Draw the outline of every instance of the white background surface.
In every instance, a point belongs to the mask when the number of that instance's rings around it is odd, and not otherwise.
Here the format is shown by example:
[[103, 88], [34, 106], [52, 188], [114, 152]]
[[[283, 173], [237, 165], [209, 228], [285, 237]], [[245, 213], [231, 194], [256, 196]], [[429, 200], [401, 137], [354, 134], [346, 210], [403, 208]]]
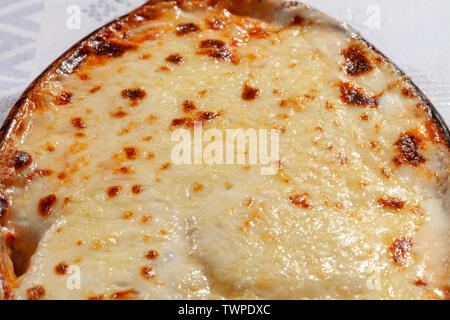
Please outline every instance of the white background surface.
[[[357, 29], [371, 42], [407, 73], [426, 94], [444, 117], [450, 124], [450, 0], [310, 0], [305, 1], [334, 17], [343, 20]], [[73, 44], [97, 28], [145, 2], [141, 0], [0, 0], [0, 122], [5, 117], [9, 110], [28, 84], [53, 61]], [[69, 29], [66, 24], [69, 17], [68, 8], [74, 5], [81, 10], [81, 24], [79, 29]]]

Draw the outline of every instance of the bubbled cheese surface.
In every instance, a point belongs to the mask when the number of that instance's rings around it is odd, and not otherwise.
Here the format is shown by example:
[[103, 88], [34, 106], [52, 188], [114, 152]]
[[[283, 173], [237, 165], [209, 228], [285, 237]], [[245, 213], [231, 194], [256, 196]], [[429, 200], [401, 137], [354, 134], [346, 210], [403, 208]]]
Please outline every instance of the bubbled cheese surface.
[[[156, 6], [163, 14], [128, 31], [127, 41], [137, 47], [115, 56], [101, 56], [101, 62], [81, 64], [73, 73], [50, 73], [36, 88], [33, 112], [25, 116], [26, 131], [11, 137], [14, 148], [31, 154], [33, 161], [23, 174], [39, 169], [52, 171], [50, 175], [34, 177], [22, 185], [9, 185], [6, 192], [11, 200], [11, 216], [6, 227], [15, 232], [17, 253], [32, 255], [25, 273], [18, 278], [13, 294], [16, 299], [30, 299], [30, 288], [43, 287], [42, 299], [130, 298], [135, 299], [376, 299], [443, 298], [448, 287], [448, 212], [444, 205], [444, 185], [448, 169], [448, 148], [430, 139], [428, 113], [419, 108], [420, 98], [404, 90], [412, 90], [391, 64], [354, 37], [306, 7], [285, 8], [271, 21], [233, 14], [222, 8], [184, 10], [172, 5]], [[280, 170], [273, 176], [260, 175], [260, 165], [176, 165], [171, 161], [173, 120], [197, 116], [200, 111], [219, 114], [203, 124], [203, 129], [280, 129]], [[420, 143], [418, 152], [426, 161], [417, 165], [396, 163], [401, 135], [412, 132]], [[345, 71], [343, 50], [356, 45], [367, 59], [372, 69], [354, 76]], [[351, 104], [341, 96], [344, 82], [362, 90], [367, 97], [377, 97], [377, 106]], [[212, 39], [226, 43], [226, 57], [218, 58], [201, 51], [202, 41]], [[56, 196], [44, 217], [39, 202], [50, 195]], [[246, 85], [259, 91], [253, 99], [242, 99]], [[192, 101], [196, 109], [186, 113], [183, 102]], [[180, 26], [193, 23], [195, 27], [180, 35]], [[170, 55], [182, 56], [182, 61], [167, 61]], [[70, 285], [79, 273], [79, 289]], [[58, 101], [70, 92], [70, 101]]]

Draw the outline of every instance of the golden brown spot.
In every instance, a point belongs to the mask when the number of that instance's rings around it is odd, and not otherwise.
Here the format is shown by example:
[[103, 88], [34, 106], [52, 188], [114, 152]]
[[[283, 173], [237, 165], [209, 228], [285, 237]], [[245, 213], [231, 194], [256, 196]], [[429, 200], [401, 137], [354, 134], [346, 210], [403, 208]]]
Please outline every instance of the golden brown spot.
[[269, 32], [265, 30], [260, 27], [255, 27], [249, 30], [248, 31], [248, 35], [251, 37], [258, 39], [264, 39], [270, 36], [270, 34]]
[[208, 18], [206, 22], [210, 29], [213, 30], [222, 30], [224, 27], [224, 22], [221, 20], [217, 18]]
[[375, 61], [378, 65], [382, 65], [385, 61], [386, 62], [385, 58], [381, 57], [382, 56], [378, 56], [374, 59]]
[[60, 105], [66, 105], [70, 103], [72, 98], [73, 94], [68, 92], [62, 92], [55, 100], [55, 104]]
[[371, 141], [370, 144], [371, 148], [377, 151], [379, 151], [381, 148], [380, 143], [376, 141]]
[[446, 141], [445, 135], [441, 127], [437, 124], [435, 120], [434, 121], [433, 119], [426, 122], [425, 125], [427, 136], [430, 141], [434, 143], [445, 143]]
[[59, 263], [55, 268], [55, 273], [59, 275], [65, 275], [67, 273], [69, 266], [67, 263], [61, 262], [63, 263]]
[[98, 296], [94, 296], [88, 297], [88, 300], [104, 300], [104, 295], [96, 295]]
[[127, 114], [127, 113], [120, 109], [118, 111], [111, 113], [111, 116], [115, 118], [123, 118], [128, 115]]
[[168, 72], [173, 70], [166, 66], [161, 66], [157, 69], [160, 71]]
[[133, 289], [128, 289], [130, 290], [116, 292], [111, 295], [111, 299], [114, 300], [131, 300], [136, 298], [137, 292]]
[[113, 172], [115, 174], [134, 174], [135, 172], [135, 168], [133, 167], [121, 167], [117, 169], [114, 169]]
[[93, 241], [91, 245], [91, 247], [93, 250], [97, 250], [101, 249], [102, 245], [102, 242], [99, 240], [97, 239]]
[[210, 40], [205, 40], [201, 42], [200, 47], [202, 50], [198, 53], [201, 54], [208, 55], [216, 60], [220, 60], [230, 62], [234, 64], [238, 64], [239, 60], [236, 55], [233, 54], [225, 43], [221, 40], [209, 39]]
[[142, 60], [147, 60], [152, 58], [152, 55], [150, 54], [141, 54], [139, 58]]
[[340, 210], [346, 209], [345, 208], [345, 207], [343, 203], [341, 202], [336, 202], [335, 207]]
[[194, 110], [196, 109], [196, 107], [194, 103], [194, 102], [187, 100], [183, 102], [183, 111], [187, 113], [189, 113]]
[[165, 170], [169, 168], [170, 168], [171, 164], [172, 163], [166, 163], [162, 165], [160, 169], [161, 170]]
[[106, 192], [107, 192], [107, 195], [111, 198], [116, 197], [120, 192], [122, 188], [121, 186], [111, 186], [113, 187], [109, 187]]
[[327, 101], [325, 106], [326, 110], [330, 111], [334, 110], [335, 107], [331, 103]]
[[298, 112], [299, 112], [305, 109], [307, 103], [315, 99], [315, 97], [308, 94], [305, 94], [305, 95], [297, 97], [293, 97], [283, 100], [279, 102], [279, 106], [282, 108], [291, 108]]
[[137, 194], [141, 194], [139, 193], [143, 192], [144, 189], [142, 185], [133, 185], [132, 188], [132, 193]]
[[196, 24], [192, 23], [187, 23], [185, 24], [179, 24], [176, 29], [176, 32], [178, 36], [181, 36], [186, 35], [192, 33], [197, 33], [201, 30], [200, 29]]
[[88, 144], [86, 143], [81, 143], [77, 142], [70, 146], [70, 151], [73, 153], [77, 153], [87, 149], [88, 148]]
[[15, 151], [12, 160], [12, 167], [13, 165], [16, 170], [21, 170], [29, 166], [32, 162], [32, 158], [30, 154], [26, 152], [22, 151]]
[[352, 105], [364, 107], [369, 107], [373, 108], [378, 107], [379, 101], [379, 96], [369, 96], [360, 88], [353, 87], [350, 83], [346, 83], [342, 82], [340, 86], [341, 100], [347, 104]]
[[368, 186], [370, 184], [368, 182], [364, 180], [360, 180], [360, 184], [361, 188], [364, 188]]
[[95, 86], [88, 91], [92, 94], [98, 92], [100, 89], [101, 91], [102, 86], [101, 85], [97, 85]]
[[340, 153], [338, 153], [337, 156], [338, 160], [341, 165], [345, 165], [348, 164], [348, 159], [344, 154]]
[[196, 184], [195, 182], [192, 186], [192, 190], [195, 192], [198, 192], [203, 190], [203, 188], [204, 188], [202, 184], [196, 182]]
[[255, 201], [255, 199], [254, 198], [250, 198], [246, 200], [245, 203], [244, 203], [247, 208], [251, 208], [253, 205]]
[[177, 54], [173, 54], [169, 56], [166, 59], [167, 62], [175, 64], [183, 64], [185, 60], [184, 59], [181, 55]]
[[50, 215], [52, 207], [53, 207], [56, 202], [57, 199], [54, 193], [43, 198], [39, 201], [38, 208], [38, 212], [41, 216], [46, 217]]
[[360, 119], [364, 121], [368, 121], [369, 119], [369, 115], [367, 113], [363, 113], [362, 115], [361, 113]]
[[400, 239], [396, 239], [390, 247], [389, 249], [391, 253], [391, 259], [392, 257], [394, 263], [397, 265], [401, 266], [405, 264], [408, 257], [413, 244], [411, 238], [407, 237], [404, 237]]
[[124, 148], [124, 151], [128, 160], [136, 160], [137, 158], [137, 149], [133, 147], [128, 147]]
[[305, 193], [301, 194], [297, 194], [289, 198], [294, 205], [305, 208], [312, 208], [312, 205], [308, 203], [309, 194], [308, 193]]
[[147, 215], [142, 217], [142, 221], [143, 223], [147, 223], [152, 220], [152, 216], [149, 216]]
[[421, 279], [418, 279], [414, 281], [414, 284], [419, 287], [427, 286], [427, 283], [425, 282]]
[[197, 95], [199, 98], [203, 98], [206, 94], [208, 91], [209, 90], [202, 90], [198, 92]]
[[99, 56], [114, 57], [114, 58], [122, 56], [126, 51], [133, 50], [137, 48], [136, 46], [128, 44], [116, 42], [108, 41], [102, 36], [97, 36], [97, 37], [89, 41], [89, 45], [95, 55]]
[[130, 211], [126, 211], [122, 216], [123, 219], [127, 220], [132, 218], [134, 214], [132, 214], [134, 213]]
[[282, 92], [278, 89], [274, 89], [272, 92], [273, 95], [276, 96], [281, 96], [282, 94]]
[[28, 300], [38, 300], [42, 299], [45, 295], [45, 290], [43, 286], [41, 285], [37, 285], [28, 289], [27, 290], [27, 294]]
[[[131, 130], [137, 127], [136, 123], [132, 121], [130, 121], [127, 126], [128, 127], [123, 128], [119, 133], [117, 133], [118, 136], [122, 136], [129, 133]], [[136, 106], [136, 104], [134, 103], [132, 103], [131, 106]]]
[[286, 128], [281, 126], [276, 126], [275, 124], [274, 129], [276, 129], [281, 136], [283, 134], [286, 133], [287, 129]]
[[260, 90], [252, 87], [247, 84], [244, 85], [243, 91], [241, 96], [243, 100], [249, 101], [254, 100], [260, 95]]
[[413, 166], [417, 166], [427, 161], [419, 152], [419, 143], [421, 140], [417, 138], [411, 133], [406, 133], [401, 135], [398, 141], [394, 145], [398, 148], [399, 155], [393, 159], [394, 163], [398, 166], [405, 164], [408, 164]]
[[148, 124], [152, 125], [158, 118], [158, 117], [152, 114], [150, 114], [145, 120]]
[[381, 170], [380, 170], [383, 175], [387, 178], [390, 178], [392, 174], [392, 170], [388, 168], [383, 168], [385, 167], [381, 168]]
[[55, 151], [55, 147], [49, 143], [47, 143], [46, 149], [48, 150], [46, 151], [53, 152]]
[[150, 260], [152, 260], [156, 259], [159, 255], [159, 253], [155, 250], [150, 250], [145, 253], [145, 257]]
[[413, 88], [403, 88], [401, 91], [402, 95], [406, 97], [407, 98], [417, 98], [418, 94]]
[[154, 159], [156, 156], [153, 152], [149, 152], [147, 155], [147, 159], [150, 160]]
[[419, 207], [415, 207], [411, 209], [411, 212], [416, 215], [419, 216], [423, 216], [424, 214], [423, 210], [421, 210], [423, 209]]
[[196, 116], [196, 120], [199, 121], [203, 122], [205, 121], [209, 121], [219, 116], [219, 113], [207, 111], [200, 111], [202, 112], [198, 112]]
[[185, 118], [187, 117], [183, 118], [173, 119], [171, 125], [173, 127], [181, 127], [179, 126], [190, 127], [194, 125], [193, 120], [190, 118]]
[[154, 138], [152, 136], [148, 136], [141, 139], [144, 141], [149, 142]]
[[388, 209], [399, 210], [403, 209], [405, 202], [400, 199], [388, 196], [382, 196], [384, 197], [380, 197], [377, 202], [381, 206]]
[[355, 45], [354, 45], [342, 51], [342, 54], [346, 62], [345, 63], [342, 68], [345, 73], [352, 76], [358, 76], [365, 73], [372, 71], [372, 67], [369, 61], [362, 50], [362, 49]]
[[58, 174], [57, 177], [58, 179], [63, 180], [67, 177], [66, 173], [62, 172]]
[[428, 112], [429, 108], [423, 103], [420, 103], [416, 104], [415, 108], [420, 111], [423, 112]]
[[128, 99], [133, 101], [136, 102], [142, 101], [146, 96], [146, 92], [144, 90], [137, 88], [133, 88], [135, 89], [129, 89], [123, 90], [121, 94], [124, 99]]
[[280, 114], [277, 114], [276, 117], [283, 120], [289, 119], [290, 117], [288, 114], [284, 113]]
[[149, 266], [146, 266], [141, 268], [141, 274], [144, 278], [148, 280], [152, 280], [156, 275], [153, 267]]
[[72, 124], [75, 128], [82, 129], [86, 128], [86, 126], [82, 118], [76, 117], [78, 118], [73, 118], [71, 121]]

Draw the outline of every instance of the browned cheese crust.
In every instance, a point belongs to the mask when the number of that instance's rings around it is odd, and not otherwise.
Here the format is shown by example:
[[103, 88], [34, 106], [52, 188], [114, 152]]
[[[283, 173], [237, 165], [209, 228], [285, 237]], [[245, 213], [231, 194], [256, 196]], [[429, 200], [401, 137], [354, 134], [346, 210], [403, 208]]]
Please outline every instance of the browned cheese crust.
[[[239, 67], [245, 61], [258, 58], [241, 52], [251, 41], [268, 39], [288, 28], [296, 28], [306, 33], [311, 28], [328, 28], [351, 36], [353, 43], [341, 50], [339, 58], [342, 64], [333, 69], [351, 80], [334, 83], [334, 89], [341, 105], [360, 111], [360, 125], [374, 120], [374, 130], [380, 130], [385, 123], [371, 119], [371, 110], [382, 110], [381, 101], [387, 93], [399, 91], [402, 97], [411, 101], [410, 113], [421, 125], [405, 129], [391, 141], [367, 141], [367, 152], [386, 152], [390, 157], [389, 167], [380, 167], [379, 172], [387, 182], [397, 171], [414, 169], [422, 175], [427, 174], [438, 182], [444, 203], [448, 206], [448, 155], [450, 140], [448, 129], [429, 101], [413, 83], [394, 66], [397, 79], [381, 90], [368, 90], [356, 81], [373, 73], [376, 68], [387, 68], [392, 63], [347, 26], [326, 18], [315, 19], [318, 15], [314, 10], [312, 15], [291, 14], [297, 8], [302, 9], [303, 5], [295, 1], [220, 0], [192, 0], [162, 1], [152, 0], [130, 13], [99, 29], [72, 47], [31, 84], [11, 111], [0, 133], [1, 142], [0, 171], [0, 221], [2, 229], [0, 244], [0, 299], [13, 299], [13, 289], [19, 286], [16, 277], [24, 274], [29, 266], [29, 260], [36, 248], [24, 249], [20, 243], [30, 241], [36, 245], [42, 235], [32, 234], [26, 241], [13, 223], [12, 212], [15, 205], [11, 192], [55, 176], [62, 184], [71, 172], [35, 167], [35, 160], [54, 151], [55, 145], [48, 144], [36, 154], [21, 150], [21, 141], [34, 128], [33, 116], [47, 113], [53, 105], [58, 110], [80, 101], [76, 93], [60, 85], [67, 77], [77, 78], [88, 86], [89, 96], [105, 90], [101, 83], [92, 86], [91, 71], [107, 65], [141, 49], [145, 43], [162, 41], [167, 32], [183, 40], [204, 31], [215, 32], [215, 38], [198, 40], [195, 54], [214, 63]], [[176, 128], [192, 129], [194, 121], [209, 123], [227, 118], [226, 107], [207, 109], [200, 107], [198, 101], [206, 94], [208, 87], [196, 97], [182, 101], [179, 107], [179, 115], [172, 117], [166, 126], [169, 133]], [[318, 101], [319, 92], [304, 93], [301, 97], [283, 97], [283, 88], [274, 88], [271, 96], [278, 98], [276, 127], [284, 134], [282, 119], [303, 110], [308, 103]], [[118, 95], [123, 107], [112, 110], [109, 116], [116, 121], [125, 121], [130, 112], [140, 107], [152, 94], [147, 88], [126, 86]], [[406, 268], [410, 250], [416, 243], [408, 236], [399, 235], [397, 239], [392, 239], [384, 249], [391, 262], [397, 269]], [[397, 196], [382, 194], [373, 198], [374, 206], [392, 215], [407, 210], [420, 217], [422, 209]], [[70, 202], [69, 196], [63, 197], [56, 191], [44, 191], [33, 210], [40, 219], [48, 219], [56, 208], [62, 208]], [[305, 212], [320, 209], [315, 200], [316, 194], [307, 190], [289, 189], [290, 193], [283, 197], [290, 209]], [[112, 202], [126, 192], [137, 198], [147, 190], [143, 182], [135, 182], [128, 191], [123, 185], [109, 185], [104, 196]], [[245, 104], [258, 103], [266, 92], [248, 80], [236, 96]], [[68, 124], [76, 132], [72, 135], [80, 141], [86, 136], [85, 131], [94, 125], [85, 118], [89, 113], [74, 112]], [[160, 73], [190, 64], [183, 52], [173, 52], [161, 61]], [[174, 8], [194, 17], [201, 11], [202, 20], [170, 26], [157, 22], [175, 17]], [[131, 163], [142, 157], [142, 150], [132, 145], [125, 145], [120, 156]], [[233, 296], [228, 287], [220, 297], [267, 298], [259, 286], [253, 293], [243, 292]], [[48, 289], [37, 284], [27, 290], [29, 299], [40, 299], [48, 296]], [[448, 298], [448, 286], [438, 287], [440, 294], [436, 294], [433, 287], [422, 294], [421, 298]], [[158, 276], [152, 266], [142, 266], [140, 276], [148, 281], [157, 281]], [[110, 299], [135, 298], [138, 293], [131, 289], [108, 294]], [[337, 160], [339, 166], [347, 166], [352, 160], [338, 151], [332, 158]], [[130, 175], [134, 173], [133, 165], [114, 168], [114, 174]], [[64, 276], [69, 266], [64, 260], [54, 267], [57, 275]], [[160, 259], [160, 253], [152, 248], [142, 256], [150, 261]], [[435, 162], [425, 151], [438, 150], [440, 167], [430, 164]], [[336, 104], [325, 100], [322, 109], [330, 113], [335, 112]], [[335, 210], [345, 211], [344, 202], [325, 203]], [[159, 172], [169, 171], [173, 169], [168, 161], [158, 164]], [[289, 186], [290, 180], [280, 163], [280, 178]], [[87, 144], [78, 142], [73, 145], [74, 152], [88, 148]], [[238, 25], [245, 37], [230, 33], [231, 27]], [[152, 52], [140, 54], [140, 64], [151, 59]], [[195, 182], [192, 191], [203, 193], [203, 184]], [[415, 287], [426, 287], [426, 280], [417, 278]], [[253, 217], [240, 229], [245, 231], [254, 224]], [[249, 199], [247, 204], [248, 208], [257, 207], [259, 202]], [[133, 212], [125, 211], [122, 219], [133, 219]], [[157, 117], [146, 116], [147, 123], [158, 121]], [[310, 131], [323, 132], [322, 126], [318, 124]], [[122, 135], [133, 128], [132, 123], [123, 129]], [[141, 139], [149, 143], [153, 138], [150, 134]], [[148, 151], [145, 158], [154, 159], [156, 155]], [[148, 214], [139, 220], [146, 222], [152, 219]], [[334, 152], [333, 145], [322, 152]], [[96, 293], [91, 296], [104, 298], [103, 293]], [[346, 297], [342, 288], [335, 290]], [[286, 10], [288, 17], [279, 18]], [[340, 126], [337, 119], [333, 127]], [[49, 131], [54, 126], [49, 122]], [[449, 245], [444, 238], [444, 247]]]

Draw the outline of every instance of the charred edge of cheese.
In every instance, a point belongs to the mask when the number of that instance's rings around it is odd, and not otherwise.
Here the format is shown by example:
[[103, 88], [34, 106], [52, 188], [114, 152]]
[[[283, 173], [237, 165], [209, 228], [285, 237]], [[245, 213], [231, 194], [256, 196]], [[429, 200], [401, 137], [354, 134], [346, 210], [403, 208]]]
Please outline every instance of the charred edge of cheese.
[[[126, 32], [139, 24], [158, 19], [162, 10], [176, 6], [184, 10], [194, 10], [212, 7], [228, 8], [231, 12], [269, 20], [275, 19], [279, 11], [293, 9], [298, 11], [300, 15], [294, 23], [301, 23], [301, 12], [305, 9], [312, 11], [320, 19], [321, 23], [325, 22], [336, 29], [349, 34], [366, 44], [370, 49], [377, 53], [393, 66], [398, 74], [405, 77], [407, 83], [417, 94], [426, 107], [445, 140], [446, 145], [450, 148], [450, 132], [443, 119], [427, 97], [405, 74], [400, 68], [352, 28], [344, 23], [339, 22], [297, 1], [282, 1], [269, 0], [264, 2], [252, 0], [150, 0], [146, 4], [98, 29], [74, 45], [62, 55], [31, 83], [11, 110], [0, 131], [0, 151], [2, 155], [0, 162], [0, 169], [7, 169], [11, 166], [7, 163], [16, 151], [11, 147], [14, 136], [23, 133], [23, 119], [39, 107], [34, 98], [35, 89], [49, 77], [57, 77], [63, 74], [76, 73], [78, 68], [84, 64], [91, 55], [101, 60], [110, 57], [118, 57], [128, 50], [134, 50], [140, 43], [126, 38]], [[16, 278], [6, 241], [3, 236], [0, 240], [0, 299], [6, 299], [11, 298], [11, 292]], [[58, 105], [70, 102], [70, 96], [65, 95]], [[0, 224], [4, 222], [5, 217], [0, 217]]]
[[377, 48], [373, 44], [368, 41], [357, 31], [352, 31], [357, 35], [356, 37], [365, 44], [365, 45], [376, 53], [383, 57], [383, 59], [392, 65], [398, 73], [400, 75], [406, 78], [407, 83], [418, 96], [420, 99], [426, 106], [432, 118], [438, 126], [442, 132], [443, 137], [444, 135], [446, 145], [450, 150], [450, 132], [449, 128], [445, 122], [443, 118], [439, 112], [434, 106], [431, 101], [415, 83], [411, 78], [407, 76], [405, 72], [396, 64], [393, 62]]

